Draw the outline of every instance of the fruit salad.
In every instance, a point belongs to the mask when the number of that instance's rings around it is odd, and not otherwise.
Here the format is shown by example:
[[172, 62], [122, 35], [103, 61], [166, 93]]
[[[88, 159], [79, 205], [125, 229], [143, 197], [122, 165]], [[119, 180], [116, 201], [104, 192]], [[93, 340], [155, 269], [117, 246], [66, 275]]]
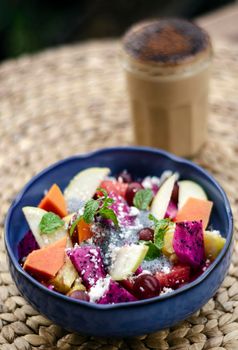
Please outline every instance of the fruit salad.
[[19, 262], [26, 271], [46, 287], [56, 292], [64, 294], [71, 298], [99, 304], [112, 304], [146, 299], [169, 293], [192, 281], [204, 272], [221, 251], [226, 241], [217, 230], [212, 229], [209, 221], [213, 205], [200, 185], [190, 180], [179, 178], [179, 174], [168, 170], [162, 173], [160, 177], [151, 175], [141, 179], [135, 178], [124, 169], [118, 176], [112, 177], [109, 168], [98, 168], [94, 167], [82, 170], [74, 177], [63, 191], [55, 183], [46, 191], [37, 207], [27, 206], [22, 209], [30, 230], [24, 236], [18, 245]]

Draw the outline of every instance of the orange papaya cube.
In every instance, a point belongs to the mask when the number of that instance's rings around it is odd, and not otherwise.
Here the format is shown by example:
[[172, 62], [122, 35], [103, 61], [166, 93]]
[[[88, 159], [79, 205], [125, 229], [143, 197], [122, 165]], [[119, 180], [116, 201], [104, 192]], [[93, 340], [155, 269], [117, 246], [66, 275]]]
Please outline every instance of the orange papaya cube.
[[38, 206], [40, 208], [45, 210], [49, 212], [52, 212], [60, 216], [61, 218], [67, 216], [67, 208], [65, 199], [60, 189], [57, 184], [53, 184], [45, 196], [41, 201]]
[[35, 277], [40, 280], [42, 279], [45, 280], [53, 278], [65, 263], [65, 252], [67, 237], [65, 236], [59, 240], [43, 248], [32, 251], [27, 257], [23, 267], [24, 269]]
[[175, 219], [176, 222], [189, 221], [197, 221], [202, 220], [203, 228], [205, 230], [207, 226], [209, 221], [212, 208], [213, 204], [213, 202], [206, 200], [190, 197], [178, 212]]
[[78, 238], [78, 242], [79, 244], [84, 241], [92, 237], [91, 225], [86, 223], [82, 218], [78, 223], [77, 226]]

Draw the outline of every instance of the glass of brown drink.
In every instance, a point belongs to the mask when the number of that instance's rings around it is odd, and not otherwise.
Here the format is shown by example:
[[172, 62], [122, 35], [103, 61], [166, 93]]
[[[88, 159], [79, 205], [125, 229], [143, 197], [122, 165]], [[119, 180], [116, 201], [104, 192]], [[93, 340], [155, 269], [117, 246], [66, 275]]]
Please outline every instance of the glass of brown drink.
[[132, 27], [125, 35], [123, 39], [123, 63], [125, 68], [135, 135], [136, 144], [162, 148], [181, 156], [192, 156], [197, 153], [205, 141], [207, 124], [208, 106], [208, 90], [212, 52], [212, 48], [209, 36], [205, 31], [193, 23], [183, 19], [161, 19], [140, 23]]

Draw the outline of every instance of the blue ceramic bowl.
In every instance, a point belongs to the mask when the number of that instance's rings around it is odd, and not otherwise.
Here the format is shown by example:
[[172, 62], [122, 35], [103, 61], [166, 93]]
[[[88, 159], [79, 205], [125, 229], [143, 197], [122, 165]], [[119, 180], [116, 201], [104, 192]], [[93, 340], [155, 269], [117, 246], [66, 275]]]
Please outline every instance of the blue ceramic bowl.
[[[34, 177], [18, 195], [12, 204], [7, 215], [5, 227], [5, 241], [11, 274], [20, 292], [31, 305], [48, 318], [68, 330], [96, 336], [133, 336], [156, 331], [173, 325], [189, 316], [205, 304], [215, 293], [221, 284], [227, 272], [230, 262], [232, 249], [233, 233], [232, 213], [227, 197], [222, 189], [212, 176], [198, 166], [187, 160], [181, 159], [162, 151], [149, 148], [129, 147], [101, 149], [89, 154], [70, 157], [51, 166]], [[165, 169], [179, 172], [182, 178], [190, 179], [199, 183], [206, 191], [209, 197], [215, 204], [211, 218], [211, 225], [220, 231], [226, 238], [226, 244], [218, 257], [206, 271], [193, 282], [171, 293], [150, 299], [134, 302], [111, 305], [100, 305], [74, 300], [68, 297], [47, 289], [24, 271], [18, 263], [17, 245], [27, 230], [27, 224], [22, 213], [22, 207], [29, 205], [36, 206], [39, 202], [45, 189], [50, 187], [55, 181], [63, 189], [71, 178], [82, 169], [94, 166], [109, 167], [112, 171], [112, 175], [126, 169], [135, 176], [142, 177], [149, 175], [160, 175]]]

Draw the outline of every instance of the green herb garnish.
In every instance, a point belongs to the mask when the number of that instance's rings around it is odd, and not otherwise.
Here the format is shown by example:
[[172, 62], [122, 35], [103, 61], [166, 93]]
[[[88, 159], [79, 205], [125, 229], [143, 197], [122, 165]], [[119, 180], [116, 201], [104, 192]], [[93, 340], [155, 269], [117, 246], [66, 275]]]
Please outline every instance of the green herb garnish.
[[83, 218], [85, 222], [89, 224], [89, 223], [93, 222], [94, 218], [99, 207], [99, 202], [97, 200], [91, 199], [85, 204], [84, 209]]
[[118, 220], [114, 210], [108, 207], [115, 201], [109, 197], [108, 196], [108, 192], [101, 188], [97, 188], [97, 192], [102, 193], [102, 195], [100, 195], [98, 199], [91, 199], [87, 201], [84, 207], [84, 211], [83, 214], [76, 218], [76, 219], [73, 223], [70, 229], [70, 235], [72, 235], [78, 222], [82, 219], [87, 223], [89, 224], [93, 222], [96, 215], [99, 215], [104, 218], [112, 220], [115, 226], [118, 226]]
[[161, 252], [160, 249], [158, 249], [156, 245], [151, 241], [139, 241], [144, 244], [149, 248], [146, 255], [144, 259], [147, 260], [153, 260], [160, 256]]
[[134, 206], [141, 210], [146, 210], [148, 207], [152, 199], [153, 195], [153, 193], [151, 189], [142, 189], [137, 192], [136, 193], [133, 199], [133, 202]]
[[41, 235], [42, 234], [48, 234], [52, 233], [58, 229], [58, 228], [62, 227], [65, 223], [59, 216], [51, 212], [47, 212], [49, 213], [44, 214], [41, 220], [39, 226]]
[[163, 249], [164, 243], [164, 237], [167, 231], [173, 226], [173, 222], [169, 219], [165, 219], [159, 220], [155, 218], [152, 214], [149, 214], [149, 219], [154, 222], [154, 242], [150, 241], [143, 241], [143, 243], [150, 247], [145, 258], [145, 260], [152, 260], [160, 256], [161, 252], [162, 247]]

